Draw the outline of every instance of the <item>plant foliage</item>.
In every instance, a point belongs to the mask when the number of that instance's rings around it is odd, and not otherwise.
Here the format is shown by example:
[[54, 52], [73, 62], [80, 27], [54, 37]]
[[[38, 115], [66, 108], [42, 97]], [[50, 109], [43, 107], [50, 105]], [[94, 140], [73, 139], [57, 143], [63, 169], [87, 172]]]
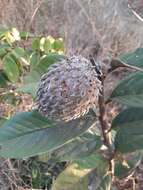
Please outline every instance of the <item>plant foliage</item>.
[[[142, 158], [143, 140], [143, 55], [143, 47], [135, 51], [118, 57], [119, 67], [123, 65], [138, 70], [134, 73], [130, 74], [117, 85], [110, 97], [110, 101], [117, 101], [126, 105], [126, 109], [121, 111], [112, 121], [111, 128], [107, 131], [104, 124], [102, 112], [103, 108], [107, 106], [105, 101], [99, 102], [99, 110], [101, 109], [99, 118], [100, 122], [100, 127], [96, 126], [97, 117], [92, 110], [84, 116], [69, 122], [55, 122], [41, 116], [35, 109], [28, 112], [21, 112], [7, 119], [1, 118], [0, 125], [0, 156], [8, 158], [24, 158], [38, 155], [42, 156], [46, 155], [46, 161], [51, 163], [62, 162], [69, 162], [68, 168], [62, 172], [53, 186], [53, 190], [61, 190], [64, 184], [66, 189], [77, 190], [87, 188], [89, 175], [95, 170], [96, 176], [96, 190], [109, 190], [113, 188], [113, 176], [120, 178], [125, 175], [129, 175], [132, 170], [134, 170]], [[14, 86], [14, 90], [6, 93], [0, 96], [1, 101], [15, 102], [15, 93], [30, 93], [34, 100], [37, 88], [41, 75], [45, 73], [50, 65], [60, 60], [65, 58], [64, 53], [64, 44], [61, 38], [56, 39], [51, 36], [36, 36], [27, 32], [20, 32], [15, 28], [8, 29], [6, 28], [1, 28], [0, 33], [0, 88], [6, 91], [8, 86]], [[131, 159], [126, 159], [127, 153], [133, 153]], [[30, 41], [28, 47], [22, 44]], [[110, 141], [107, 140], [111, 137]]]

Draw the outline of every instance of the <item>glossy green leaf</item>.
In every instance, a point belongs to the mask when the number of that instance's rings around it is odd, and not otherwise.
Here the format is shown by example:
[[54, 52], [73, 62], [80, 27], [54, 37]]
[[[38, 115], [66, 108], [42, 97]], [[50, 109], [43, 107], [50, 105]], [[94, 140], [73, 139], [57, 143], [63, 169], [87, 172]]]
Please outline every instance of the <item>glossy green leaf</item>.
[[142, 115], [143, 113], [143, 109], [139, 108], [131, 108], [124, 111], [115, 118], [114, 122], [113, 120], [112, 128], [118, 129], [115, 138], [115, 146], [116, 150], [123, 153], [134, 152], [134, 151], [143, 149], [143, 119]]
[[[79, 159], [79, 163], [80, 161], [80, 159], [87, 158], [93, 153], [100, 148], [102, 144], [101, 137], [96, 135], [92, 130], [93, 129], [90, 129], [85, 132], [85, 133], [81, 135], [76, 138], [71, 142], [67, 143], [61, 147], [57, 149], [51, 154], [49, 156], [46, 152], [44, 155], [40, 155], [39, 157], [40, 161], [43, 157], [44, 159], [43, 163], [44, 162], [47, 162], [49, 159], [49, 162], [69, 161], [71, 161]], [[81, 163], [81, 168], [84, 164], [85, 163]], [[94, 154], [94, 158], [95, 157], [97, 158], [97, 154], [96, 156]], [[100, 159], [101, 161], [101, 158]], [[95, 163], [94, 164], [95, 166]], [[88, 165], [89, 167], [89, 164]]]
[[143, 83], [143, 73], [141, 72], [137, 72], [137, 73], [129, 75], [129, 76], [120, 82], [114, 90], [111, 95], [111, 99], [113, 99], [117, 100], [122, 103], [130, 106], [139, 107], [143, 107], [143, 87], [142, 89]]
[[140, 126], [138, 127], [143, 128], [143, 108], [129, 108], [121, 112], [116, 116], [112, 122], [112, 129], [117, 130], [121, 128], [132, 127]]
[[71, 161], [79, 159], [83, 159], [83, 158], [88, 156], [92, 153], [94, 152], [101, 147], [102, 144], [101, 137], [93, 133], [89, 130], [90, 131], [87, 131], [83, 134], [82, 135], [77, 137], [74, 141], [68, 143], [56, 150], [55, 150], [51, 156], [51, 160], [53, 155], [53, 159], [59, 161]]
[[50, 152], [71, 141], [78, 136], [85, 132], [88, 128], [92, 126], [95, 121], [95, 116], [92, 112], [83, 117], [79, 119], [74, 120], [70, 122], [64, 123], [57, 123], [50, 121], [47, 119], [43, 117], [38, 113], [34, 111], [32, 112], [25, 112], [17, 114], [11, 118], [11, 119], [4, 123], [4, 124], [0, 129], [0, 143], [1, 147], [0, 152], [0, 156], [6, 157], [17, 158], [27, 157], [32, 156], [46, 152]]
[[19, 76], [20, 72], [19, 74], [19, 69], [17, 64], [10, 54], [8, 54], [4, 57], [3, 61], [4, 65], [3, 64], [3, 69], [10, 81], [15, 82], [18, 80]]
[[119, 60], [123, 61], [123, 63], [133, 66], [137, 66], [138, 67], [143, 68], [143, 48], [139, 48], [134, 52], [133, 52], [125, 54], [119, 56]]

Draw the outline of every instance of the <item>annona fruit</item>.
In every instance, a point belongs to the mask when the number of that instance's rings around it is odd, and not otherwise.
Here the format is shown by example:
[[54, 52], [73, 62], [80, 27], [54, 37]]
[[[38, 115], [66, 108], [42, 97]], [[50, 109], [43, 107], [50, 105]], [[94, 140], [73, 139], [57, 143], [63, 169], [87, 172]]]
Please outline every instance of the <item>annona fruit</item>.
[[39, 112], [44, 116], [57, 121], [69, 121], [78, 118], [82, 116], [88, 112], [90, 108], [96, 108], [98, 105], [98, 99], [100, 92], [101, 86], [101, 82], [99, 79], [99, 74], [95, 68], [89, 60], [81, 56], [73, 56], [68, 58], [51, 65], [48, 70], [48, 72], [42, 76], [39, 85], [37, 92], [37, 98], [36, 102]]

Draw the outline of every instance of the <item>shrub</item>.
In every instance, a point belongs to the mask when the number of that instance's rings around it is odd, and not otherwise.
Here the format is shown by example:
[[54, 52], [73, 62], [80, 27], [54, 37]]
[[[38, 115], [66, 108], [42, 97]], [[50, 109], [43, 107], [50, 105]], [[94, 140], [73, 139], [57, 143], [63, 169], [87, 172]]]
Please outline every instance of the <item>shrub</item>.
[[[108, 190], [116, 187], [115, 178], [119, 179], [132, 173], [141, 160], [142, 156], [143, 140], [143, 75], [143, 49], [139, 48], [134, 52], [118, 56], [117, 60], [112, 60], [112, 68], [104, 75], [99, 71], [98, 64], [92, 64], [87, 59], [87, 62], [93, 70], [93, 74], [101, 86], [98, 89], [96, 85], [92, 83], [94, 90], [100, 90], [97, 98], [96, 107], [92, 106], [88, 113], [82, 114], [75, 118], [71, 115], [79, 108], [72, 105], [70, 110], [71, 118], [65, 121], [61, 120], [53, 120], [49, 117], [44, 117], [35, 109], [28, 112], [24, 112], [18, 113], [8, 119], [2, 121], [0, 131], [0, 156], [11, 158], [25, 158], [37, 155], [47, 155], [49, 160], [53, 162], [59, 162], [66, 161], [70, 163], [68, 168], [62, 173], [54, 184], [52, 189], [61, 189], [59, 182], [63, 182], [67, 189], [87, 189], [88, 184], [86, 179], [95, 169], [96, 177], [96, 189], [100, 189]], [[83, 60], [78, 63], [80, 66], [73, 64], [70, 59], [64, 56], [64, 47], [62, 39], [55, 39], [52, 37], [35, 36], [26, 32], [19, 32], [16, 28], [10, 29], [2, 29], [0, 32], [0, 56], [1, 62], [0, 79], [0, 85], [3, 89], [10, 85], [14, 85], [14, 92], [30, 93], [35, 101], [38, 85], [42, 75], [45, 73], [50, 72], [50, 68], [55, 69], [55, 64], [65, 70], [59, 77], [64, 78], [65, 82], [72, 76], [77, 74], [82, 77], [85, 76], [89, 68], [82, 69]], [[130, 68], [136, 71], [121, 81], [113, 91], [108, 101], [105, 101], [104, 92], [104, 81], [110, 72], [119, 67], [125, 67]], [[126, 105], [126, 109], [120, 112], [113, 120], [110, 127], [105, 118], [107, 117], [106, 106], [113, 101], [117, 101]], [[61, 98], [52, 100], [54, 104], [62, 105], [56, 108], [62, 112], [62, 106], [66, 105], [68, 110], [68, 104], [64, 104], [63, 98], [72, 98], [67, 89], [63, 86], [62, 92], [67, 93]], [[72, 85], [73, 98], [84, 100], [84, 96], [80, 97], [78, 93], [84, 88], [89, 88], [88, 83], [86, 86], [86, 80], [82, 80], [84, 84], [80, 84], [74, 93], [74, 79]], [[68, 73], [67, 78], [64, 77], [69, 63], [72, 71]], [[27, 42], [29, 39], [31, 43], [30, 47], [26, 47], [22, 44]], [[47, 99], [44, 99], [45, 103], [53, 97], [46, 94]], [[130, 158], [124, 157], [129, 153], [133, 153]], [[44, 93], [48, 93], [47, 88], [42, 89]], [[54, 83], [55, 88], [59, 88], [58, 83]], [[96, 126], [98, 120], [100, 121], [100, 125]], [[95, 78], [90, 75], [89, 80]], [[38, 100], [41, 101], [41, 93]], [[55, 76], [53, 71], [52, 77]], [[48, 79], [51, 80], [48, 74]], [[99, 113], [96, 112], [99, 108]]]

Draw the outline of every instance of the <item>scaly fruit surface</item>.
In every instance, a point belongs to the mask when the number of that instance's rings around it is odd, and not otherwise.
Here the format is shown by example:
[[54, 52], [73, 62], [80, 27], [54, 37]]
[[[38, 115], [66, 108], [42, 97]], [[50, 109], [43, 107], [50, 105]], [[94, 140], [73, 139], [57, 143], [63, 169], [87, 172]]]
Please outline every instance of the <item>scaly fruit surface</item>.
[[90, 108], [96, 108], [98, 105], [98, 99], [100, 92], [101, 86], [101, 82], [98, 77], [99, 73], [98, 74], [95, 68], [90, 61], [85, 58], [81, 56], [73, 56], [58, 62], [50, 66], [47, 73], [42, 76], [39, 85], [37, 93], [37, 99], [36, 103], [39, 111], [42, 115], [51, 119], [59, 121], [69, 121], [78, 118], [82, 116], [88, 112]]

